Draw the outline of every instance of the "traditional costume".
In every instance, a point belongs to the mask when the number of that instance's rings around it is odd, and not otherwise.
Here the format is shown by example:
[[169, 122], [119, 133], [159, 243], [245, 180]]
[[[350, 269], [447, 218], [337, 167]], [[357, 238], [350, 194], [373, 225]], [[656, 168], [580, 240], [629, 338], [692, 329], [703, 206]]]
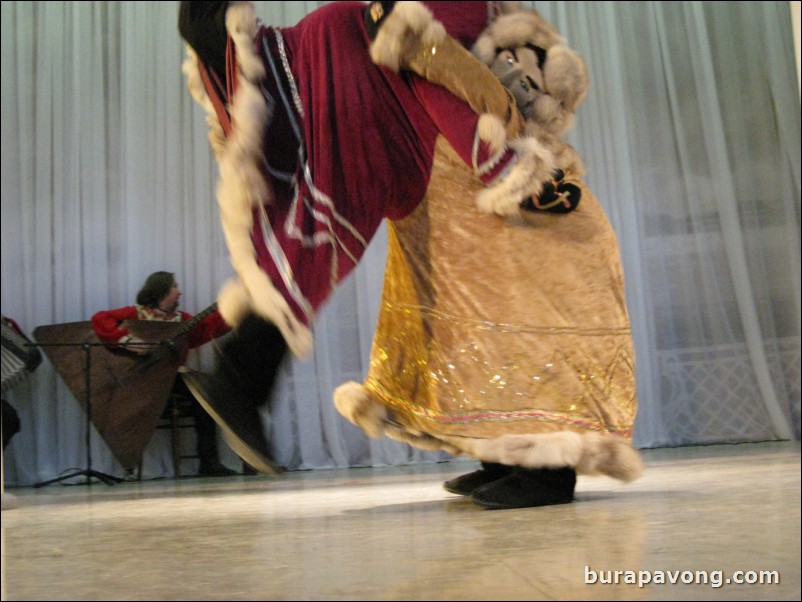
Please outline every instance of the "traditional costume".
[[[476, 201], [485, 212], [510, 213], [551, 179], [555, 167], [552, 155], [534, 140], [523, 138], [506, 143], [505, 128], [516, 130], [521, 123], [511, 96], [501, 100], [506, 109], [500, 118], [484, 119], [468, 105], [442, 87], [409, 73], [400, 75], [371, 62], [364, 2], [335, 2], [319, 8], [291, 27], [266, 27], [256, 19], [251, 2], [182, 2], [179, 27], [190, 48], [184, 67], [192, 95], [207, 110], [211, 142], [220, 166], [218, 197], [227, 244], [237, 277], [220, 292], [219, 307], [227, 323], [237, 326], [211, 379], [189, 377], [188, 386], [221, 425], [230, 445], [251, 465], [264, 472], [271, 472], [257, 407], [265, 401], [286, 348], [303, 357], [312, 345], [310, 325], [338, 283], [353, 270], [384, 217], [399, 220], [415, 212], [428, 187], [439, 136], [445, 137], [473, 176], [486, 186]], [[439, 4], [468, 37], [475, 37], [487, 26], [489, 13], [485, 3]], [[473, 60], [474, 69], [490, 72]]]
[[[515, 149], [505, 146], [504, 123], [488, 125], [488, 132], [479, 127], [479, 116], [465, 103], [441, 87], [413, 76], [401, 76], [378, 67], [370, 60], [363, 2], [337, 2], [321, 7], [291, 27], [266, 27], [257, 21], [250, 2], [230, 2], [225, 15], [229, 34], [227, 74], [217, 74], [191, 50], [184, 67], [192, 93], [209, 114], [212, 144], [218, 158], [221, 175], [218, 196], [227, 243], [237, 277], [219, 296], [220, 310], [228, 323], [237, 324], [251, 311], [276, 324], [294, 352], [303, 356], [311, 346], [310, 324], [335, 287], [355, 266], [384, 218], [400, 219], [412, 212], [424, 196], [430, 176], [437, 136], [443, 134], [482, 182], [504, 193], [515, 182], [514, 209], [552, 177], [553, 159], [538, 146], [517, 140]], [[476, 36], [487, 24], [487, 6], [468, 3], [458, 14]]]
[[[480, 213], [471, 199], [482, 192], [483, 184], [464, 164], [446, 140], [439, 137], [425, 199], [408, 216], [390, 221], [388, 258], [379, 320], [373, 343], [368, 378], [362, 383], [346, 383], [335, 392], [335, 402], [341, 413], [374, 437], [384, 435], [429, 450], [441, 449], [483, 460], [483, 469], [445, 484], [450, 491], [473, 496], [474, 501], [493, 509], [571, 502], [577, 474], [603, 474], [629, 482], [640, 474], [642, 462], [630, 442], [637, 407], [633, 351], [617, 238], [601, 206], [581, 180], [581, 160], [556, 137], [562, 134], [585, 90], [569, 86], [570, 101], [553, 91], [569, 67], [547, 74], [551, 54], [567, 57], [561, 38], [534, 12], [504, 16], [517, 29], [499, 45], [499, 32], [490, 31], [492, 55], [485, 58], [490, 66], [504, 49], [521, 49], [530, 42], [543, 52], [539, 72], [539, 106], [552, 108], [530, 113], [530, 130], [543, 132], [558, 156], [566, 158], [564, 181], [581, 193], [582, 205], [566, 215], [522, 211], [517, 221]], [[460, 54], [451, 40], [427, 38], [418, 34], [431, 28], [418, 17], [417, 3], [400, 2], [385, 19], [375, 42], [396, 53], [372, 52], [391, 67], [414, 69], [464, 95], [471, 104], [493, 105], [487, 98], [494, 95], [502, 102], [506, 94], [498, 82], [476, 90], [465, 87], [461, 93], [451, 83]], [[488, 48], [488, 39], [480, 37], [477, 49]]]

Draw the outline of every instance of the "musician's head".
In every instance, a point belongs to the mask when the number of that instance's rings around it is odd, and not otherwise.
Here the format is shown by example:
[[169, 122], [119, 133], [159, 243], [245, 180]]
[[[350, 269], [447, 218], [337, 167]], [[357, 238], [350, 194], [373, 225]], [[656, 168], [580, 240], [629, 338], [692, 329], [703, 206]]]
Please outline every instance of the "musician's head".
[[173, 273], [163, 271], [159, 271], [152, 274], [146, 279], [145, 283], [137, 295], [136, 302], [140, 305], [151, 308], [155, 308], [170, 313], [176, 310], [179, 304], [179, 299], [182, 293]]

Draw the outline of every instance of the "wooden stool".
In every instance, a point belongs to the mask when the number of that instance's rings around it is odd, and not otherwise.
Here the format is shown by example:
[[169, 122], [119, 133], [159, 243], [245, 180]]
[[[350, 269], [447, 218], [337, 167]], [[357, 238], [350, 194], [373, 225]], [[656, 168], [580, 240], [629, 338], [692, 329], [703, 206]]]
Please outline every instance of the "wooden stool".
[[[193, 405], [196, 401], [182, 395], [171, 394], [156, 429], [161, 430], [170, 429], [172, 459], [175, 478], [181, 478], [181, 464], [183, 460], [198, 459], [197, 453], [182, 454], [181, 437], [182, 429], [196, 428], [196, 423]], [[142, 463], [140, 462], [138, 469], [138, 480], [142, 479]]]

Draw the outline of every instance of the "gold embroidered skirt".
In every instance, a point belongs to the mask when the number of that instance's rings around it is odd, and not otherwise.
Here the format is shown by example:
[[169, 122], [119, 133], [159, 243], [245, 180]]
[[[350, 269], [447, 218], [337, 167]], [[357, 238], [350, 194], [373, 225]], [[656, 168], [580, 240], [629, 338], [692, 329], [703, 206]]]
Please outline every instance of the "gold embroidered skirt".
[[[334, 395], [341, 412], [375, 436], [381, 432], [424, 448], [470, 454], [483, 460], [535, 466], [564, 463], [580, 466], [582, 454], [598, 454], [599, 445], [629, 443], [637, 408], [633, 350], [617, 238], [598, 201], [579, 179], [582, 195], [578, 210], [565, 215], [525, 212], [516, 220], [480, 213], [473, 203], [481, 184], [442, 138], [426, 199], [410, 216], [389, 225], [389, 246], [382, 302], [366, 381], [356, 391], [345, 386]], [[361, 409], [343, 407], [343, 395], [360, 396]], [[592, 461], [588, 472], [608, 472]], [[566, 433], [595, 436], [591, 439], [561, 436]], [[365, 423], [366, 412], [383, 425]], [[509, 451], [520, 444], [539, 450]]]

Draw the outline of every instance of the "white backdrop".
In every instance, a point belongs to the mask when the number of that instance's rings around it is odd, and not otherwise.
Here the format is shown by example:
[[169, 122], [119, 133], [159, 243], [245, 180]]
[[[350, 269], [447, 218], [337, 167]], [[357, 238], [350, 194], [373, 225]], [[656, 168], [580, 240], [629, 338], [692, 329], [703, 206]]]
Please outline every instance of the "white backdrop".
[[[635, 339], [640, 407], [634, 441], [641, 447], [800, 438], [800, 103], [788, 2], [533, 2], [587, 60], [592, 86], [570, 137], [588, 166], [586, 181], [607, 210], [620, 239]], [[174, 271], [184, 292], [182, 308], [194, 313], [208, 306], [230, 273], [214, 192], [217, 175], [201, 110], [192, 103], [180, 69], [184, 50], [177, 31], [178, 2], [18, 2], [2, 1], [2, 311], [30, 333], [39, 325], [88, 320], [97, 310], [131, 304], [146, 275], [157, 270]], [[335, 412], [330, 395], [341, 382], [364, 378], [381, 288], [386, 238], [382, 228], [355, 274], [341, 287], [315, 327], [317, 346], [312, 360], [291, 362], [284, 371], [272, 415], [264, 414], [277, 460], [293, 469], [409, 463], [449, 459], [443, 454], [424, 454], [395, 442], [368, 440]], [[23, 426], [4, 453], [5, 486], [33, 484], [85, 465], [84, 414], [46, 360], [30, 379], [7, 397], [19, 412]], [[257, 12], [270, 24], [291, 25], [321, 2], [256, 2]], [[170, 473], [167, 438], [156, 436], [145, 453], [145, 478]], [[96, 433], [92, 433], [93, 468], [119, 476], [121, 469]], [[209, 368], [210, 351], [193, 354], [194, 367]], [[237, 468], [236, 458], [224, 448], [224, 461]]]

